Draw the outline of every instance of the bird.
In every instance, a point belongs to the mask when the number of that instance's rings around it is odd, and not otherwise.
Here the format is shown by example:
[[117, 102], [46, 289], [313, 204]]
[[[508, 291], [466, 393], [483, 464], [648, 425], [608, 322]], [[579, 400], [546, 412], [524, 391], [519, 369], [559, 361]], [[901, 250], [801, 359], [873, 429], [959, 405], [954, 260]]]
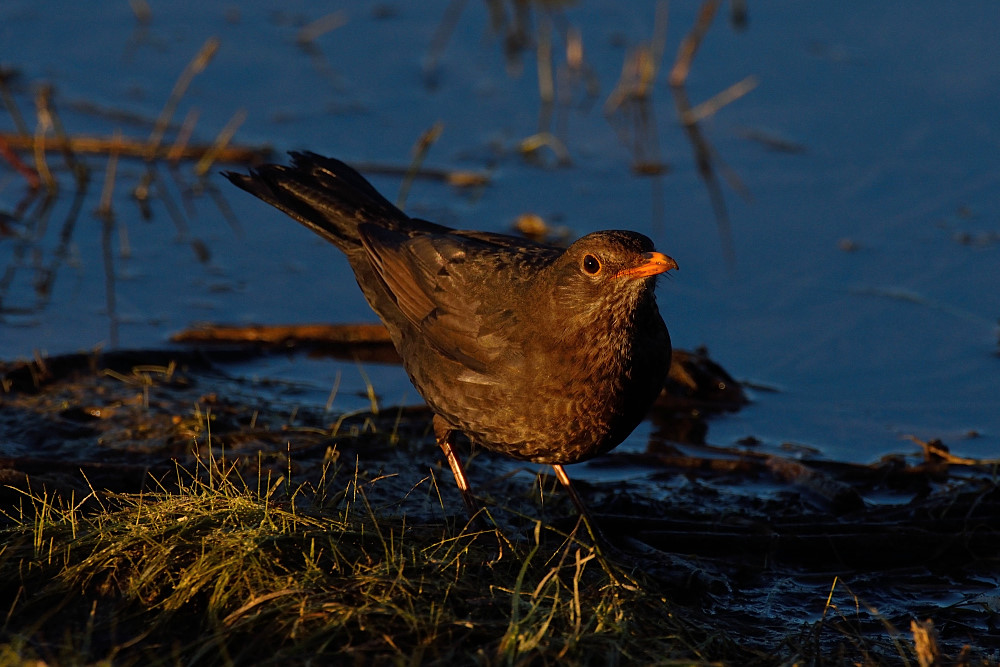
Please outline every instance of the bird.
[[360, 173], [342, 161], [310, 152], [292, 152], [290, 165], [264, 164], [244, 172], [222, 172], [233, 184], [277, 208], [336, 246], [345, 256], [368, 303], [384, 324], [412, 383], [433, 412], [432, 430], [453, 474], [470, 517], [480, 511], [455, 448], [459, 433], [475, 444], [519, 460], [550, 465], [585, 519], [588, 513], [563, 466], [604, 454], [621, 443], [640, 424], [663, 387], [671, 361], [671, 341], [654, 294], [657, 275], [679, 268], [673, 258], [656, 251], [650, 238], [634, 231], [610, 230], [586, 234], [565, 248], [498, 233], [458, 230], [407, 215], [385, 198]]

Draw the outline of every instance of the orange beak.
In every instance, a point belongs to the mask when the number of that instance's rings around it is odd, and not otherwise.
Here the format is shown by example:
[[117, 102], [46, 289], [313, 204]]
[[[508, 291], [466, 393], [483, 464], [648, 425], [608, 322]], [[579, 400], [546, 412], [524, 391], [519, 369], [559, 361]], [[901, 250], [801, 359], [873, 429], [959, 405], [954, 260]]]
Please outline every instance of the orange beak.
[[643, 258], [645, 261], [637, 266], [617, 272], [614, 277], [633, 278], [641, 278], [656, 275], [671, 270], [678, 270], [679, 268], [675, 260], [670, 257], [658, 252], [643, 253]]

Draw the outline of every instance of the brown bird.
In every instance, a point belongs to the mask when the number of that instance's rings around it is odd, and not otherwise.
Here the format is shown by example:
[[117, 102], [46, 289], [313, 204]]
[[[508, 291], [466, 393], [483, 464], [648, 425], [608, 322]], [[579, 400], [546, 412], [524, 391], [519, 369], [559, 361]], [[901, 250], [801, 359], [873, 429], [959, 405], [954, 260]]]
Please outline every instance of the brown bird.
[[471, 515], [478, 512], [462, 467], [453, 449], [454, 435], [462, 432], [474, 443], [520, 460], [550, 464], [582, 513], [587, 515], [562, 466], [603, 454], [621, 443], [643, 419], [662, 387], [671, 362], [671, 342], [654, 297], [655, 276], [678, 266], [673, 259], [654, 250], [650, 238], [631, 231], [604, 231], [588, 234], [564, 249], [501, 234], [457, 230], [408, 216], [384, 198], [359, 173], [341, 161], [308, 153], [293, 153], [291, 166], [265, 165], [245, 174], [226, 172], [231, 182], [279, 209], [333, 243], [344, 253], [369, 304], [385, 324], [412, 382], [434, 413], [433, 428]]

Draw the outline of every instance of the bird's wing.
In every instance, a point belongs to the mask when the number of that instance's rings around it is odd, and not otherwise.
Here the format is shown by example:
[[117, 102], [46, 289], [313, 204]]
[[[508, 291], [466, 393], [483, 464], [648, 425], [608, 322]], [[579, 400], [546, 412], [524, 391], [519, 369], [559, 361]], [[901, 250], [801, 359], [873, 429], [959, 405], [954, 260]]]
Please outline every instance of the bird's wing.
[[458, 234], [408, 234], [371, 225], [362, 225], [359, 229], [362, 241], [377, 275], [403, 315], [440, 354], [462, 364], [476, 375], [491, 376], [499, 365], [510, 366], [520, 362], [521, 351], [509, 340], [508, 332], [518, 328], [517, 313], [513, 306], [530, 266], [515, 266], [516, 262], [531, 264], [543, 262], [545, 253], [514, 254], [513, 248]]

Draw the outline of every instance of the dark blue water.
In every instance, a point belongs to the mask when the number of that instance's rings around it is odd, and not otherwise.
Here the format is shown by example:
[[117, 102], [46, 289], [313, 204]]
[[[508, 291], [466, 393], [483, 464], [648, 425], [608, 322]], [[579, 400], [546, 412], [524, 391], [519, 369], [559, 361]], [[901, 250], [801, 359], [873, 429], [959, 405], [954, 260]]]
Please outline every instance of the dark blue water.
[[[699, 124], [714, 156], [731, 225], [735, 264], [726, 262], [726, 242], [665, 79], [680, 39], [694, 21], [695, 3], [671, 3], [664, 61], [646, 108], [656, 133], [641, 140], [643, 152], [670, 167], [662, 177], [637, 176], [631, 168], [635, 155], [615, 127], [633, 127], [621, 114], [611, 123], [602, 111], [630, 51], [654, 36], [654, 3], [582, 2], [532, 26], [552, 25], [555, 63], [565, 64], [565, 26], [578, 29], [597, 94], [592, 100], [579, 85], [553, 117], [573, 163], [558, 168], [545, 150], [541, 166], [522, 159], [517, 145], [540, 129], [537, 59], [533, 45], [511, 61], [481, 2], [468, 3], [443, 51], [430, 49], [449, 3], [186, 3], [153, 7], [150, 22], [140, 25], [126, 2], [71, 3], [6, 0], [0, 7], [0, 63], [21, 73], [11, 88], [32, 132], [36, 126], [32, 92], [41, 81], [55, 85], [55, 105], [70, 134], [148, 136], [150, 128], [82, 110], [80, 102], [156, 118], [181, 70], [210, 36], [219, 37], [220, 51], [185, 93], [174, 121], [197, 109], [196, 139], [209, 142], [239, 109], [247, 114], [234, 142], [322, 152], [350, 161], [406, 165], [416, 138], [438, 121], [445, 129], [426, 160], [428, 165], [487, 171], [488, 187], [464, 192], [433, 181], [416, 181], [407, 199], [407, 211], [459, 227], [504, 230], [521, 213], [533, 212], [578, 234], [619, 226], [645, 232], [682, 267], [659, 287], [660, 306], [678, 348], [703, 345], [736, 376], [780, 391], [755, 393], [752, 407], [713, 423], [709, 439], [724, 445], [751, 434], [773, 447], [788, 443], [811, 446], [830, 457], [868, 461], [889, 452], [917, 452], [903, 436], [940, 437], [961, 456], [1000, 456], [1000, 363], [997, 339], [1000, 296], [1000, 64], [995, 54], [1000, 5], [891, 1], [870, 6], [780, 2], [752, 5], [747, 29], [737, 30], [720, 14], [696, 57], [685, 91], [695, 105], [751, 75], [758, 87]], [[72, 180], [62, 168], [60, 194], [46, 217], [35, 204], [0, 237], [0, 354], [5, 359], [110, 346], [164, 346], [168, 334], [200, 321], [237, 323], [348, 322], [373, 319], [340, 255], [306, 230], [211, 175], [240, 222], [235, 229], [207, 195], [184, 202], [178, 181], [161, 168], [162, 186], [181, 212], [178, 222], [158, 197], [146, 222], [129, 194], [145, 170], [139, 161], [121, 160], [114, 198], [116, 227], [104, 242], [97, 208], [107, 160], [91, 156], [92, 178], [78, 219], [61, 244], [72, 201]], [[336, 368], [297, 360], [257, 369], [312, 384], [318, 402], [326, 400]], [[364, 368], [386, 401], [417, 400], [400, 370]], [[301, 26], [336, 10], [343, 25], [317, 38], [311, 55], [295, 42]], [[0, 211], [10, 215], [26, 193], [21, 177], [0, 163]], [[342, 364], [343, 410], [355, 405], [348, 396], [364, 387], [362, 370]], [[394, 199], [401, 179], [382, 175], [373, 182]], [[46, 275], [54, 280], [50, 294], [39, 294], [37, 285]], [[184, 183], [196, 183], [187, 163], [179, 168]], [[642, 428], [627, 446], [644, 446]], [[15, 129], [3, 111], [0, 130]], [[430, 78], [424, 66], [434, 56], [437, 63]], [[130, 255], [121, 256], [125, 229]]]

